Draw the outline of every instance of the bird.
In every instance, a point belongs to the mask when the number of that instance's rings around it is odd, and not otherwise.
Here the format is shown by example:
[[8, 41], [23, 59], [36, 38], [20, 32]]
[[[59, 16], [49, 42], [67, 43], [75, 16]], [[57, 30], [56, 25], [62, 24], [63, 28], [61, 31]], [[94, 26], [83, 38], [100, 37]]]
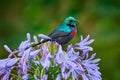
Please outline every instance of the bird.
[[63, 21], [61, 25], [56, 28], [53, 32], [48, 35], [51, 39], [45, 39], [38, 43], [32, 46], [40, 45], [38, 44], [44, 43], [48, 41], [55, 41], [60, 44], [63, 45], [67, 43], [76, 35], [77, 31], [76, 23], [77, 21], [74, 17], [70, 16], [68, 17]]

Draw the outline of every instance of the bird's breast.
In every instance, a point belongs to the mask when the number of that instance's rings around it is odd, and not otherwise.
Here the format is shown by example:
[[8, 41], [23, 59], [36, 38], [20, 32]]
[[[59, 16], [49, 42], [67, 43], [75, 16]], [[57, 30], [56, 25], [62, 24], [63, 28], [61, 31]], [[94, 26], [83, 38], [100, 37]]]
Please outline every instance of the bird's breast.
[[72, 30], [71, 35], [73, 37], [76, 35], [77, 31], [78, 30]]

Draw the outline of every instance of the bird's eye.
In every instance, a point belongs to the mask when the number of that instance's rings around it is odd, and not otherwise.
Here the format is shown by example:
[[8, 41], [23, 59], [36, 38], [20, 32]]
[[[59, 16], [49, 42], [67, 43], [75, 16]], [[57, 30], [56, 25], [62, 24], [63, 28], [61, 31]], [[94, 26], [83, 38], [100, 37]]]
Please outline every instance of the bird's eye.
[[73, 22], [73, 20], [70, 20], [70, 22]]

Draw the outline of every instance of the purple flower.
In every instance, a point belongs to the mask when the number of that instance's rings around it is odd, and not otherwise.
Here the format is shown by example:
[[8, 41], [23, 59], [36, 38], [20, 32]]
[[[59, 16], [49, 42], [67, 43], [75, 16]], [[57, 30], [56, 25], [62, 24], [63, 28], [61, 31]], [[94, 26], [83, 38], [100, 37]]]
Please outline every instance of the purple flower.
[[10, 70], [3, 76], [2, 80], [9, 80], [9, 78], [11, 70]]
[[12, 59], [8, 58], [6, 59], [0, 60], [0, 68], [8, 67], [12, 67], [19, 59], [20, 58], [14, 58]]
[[82, 75], [82, 80], [89, 80], [89, 77], [88, 79], [85, 73]]
[[29, 47], [30, 47], [30, 42], [31, 38], [30, 40], [30, 35], [31, 34], [27, 33], [27, 40], [22, 42], [19, 47], [19, 50], [22, 51]]
[[30, 75], [26, 74], [22, 77], [22, 80], [28, 80], [29, 76]]
[[34, 50], [30, 52], [30, 58], [34, 58], [39, 54], [41, 50], [39, 49], [35, 50]]
[[4, 48], [10, 53], [8, 57], [9, 58], [13, 56], [15, 54], [19, 52], [19, 50], [12, 51], [7, 45], [4, 45]]
[[8, 58], [6, 59], [0, 60], [0, 76], [4, 74], [6, 75], [3, 76], [3, 80], [7, 80], [9, 77], [9, 73], [10, 75], [11, 70], [13, 67], [15, 63], [18, 63], [16, 62], [20, 59], [18, 58], [14, 58], [12, 59]]
[[94, 40], [94, 39], [88, 41], [89, 37], [89, 34], [84, 40], [82, 36], [81, 37], [81, 41], [78, 43], [76, 43], [77, 49], [85, 51], [84, 50], [92, 51], [94, 49], [91, 47], [87, 45], [91, 44]]
[[30, 39], [31, 41], [30, 35], [31, 34], [27, 33], [27, 40], [21, 42], [21, 43], [18, 48], [19, 52], [18, 51], [18, 56], [22, 56], [25, 50], [29, 48], [31, 48], [30, 44], [31, 46]]
[[[75, 79], [78, 78], [78, 74], [81, 74], [82, 73], [84, 69], [82, 68], [81, 64], [77, 62], [78, 58], [79, 58], [78, 53], [79, 52], [75, 52], [72, 47], [71, 44], [68, 48], [68, 51], [66, 55], [64, 53], [61, 46], [59, 46], [58, 53], [56, 55], [56, 59], [57, 63], [61, 65], [61, 70], [62, 76], [65, 80], [66, 79], [70, 76], [70, 73], [75, 74], [73, 76]], [[69, 71], [67, 74], [66, 69], [70, 70]]]
[[0, 70], [0, 76], [7, 73], [10, 69], [9, 67], [5, 67], [1, 69]]
[[27, 74], [28, 69], [27, 64], [27, 60], [28, 62], [30, 51], [33, 49], [31, 48], [30, 48], [26, 50], [23, 55], [22, 58], [21, 58], [19, 63], [18, 64], [18, 74], [22, 74], [21, 73], [25, 75]]
[[62, 64], [65, 60], [64, 55], [64, 51], [63, 53], [62, 48], [60, 44], [58, 50], [58, 51], [55, 58], [55, 62], [59, 63], [57, 64]]
[[48, 75], [43, 75], [40, 80], [48, 80], [47, 77], [48, 79]]
[[[101, 73], [99, 72], [99, 68], [97, 63], [101, 60], [99, 59], [94, 59], [94, 58], [96, 54], [93, 54], [91, 57], [85, 60], [81, 61], [82, 64], [84, 68], [87, 72], [88, 73], [82, 76], [84, 76], [83, 79], [84, 77], [87, 78], [90, 80], [101, 80]], [[85, 76], [86, 76], [87, 77], [85, 77]]]
[[6, 45], [4, 45], [4, 48], [10, 53], [12, 53], [12, 50]]
[[[9, 78], [9, 76], [12, 71], [14, 67], [17, 67], [18, 76], [24, 80], [28, 80], [29, 78], [33, 78], [36, 80], [46, 80], [50, 77], [55, 80], [59, 80], [63, 79], [66, 80], [69, 78], [73, 80], [77, 80], [80, 78], [83, 80], [102, 80], [101, 75], [101, 74], [99, 71], [98, 62], [101, 60], [99, 59], [95, 59], [96, 54], [89, 55], [89, 52], [93, 50], [93, 48], [89, 46], [94, 40], [88, 40], [89, 38], [89, 34], [84, 40], [82, 36], [81, 35], [81, 40], [80, 42], [75, 44], [75, 46], [69, 45], [66, 52], [63, 50], [61, 45], [56, 42], [52, 43], [54, 42], [48, 41], [47, 45], [46, 43], [40, 44], [40, 46], [38, 47], [32, 47], [32, 44], [36, 44], [39, 43], [39, 42], [36, 36], [33, 37], [34, 41], [35, 42], [31, 42], [31, 38], [29, 33], [27, 33], [27, 40], [23, 41], [22, 42], [19, 47], [18, 50], [13, 51], [6, 45], [4, 45], [4, 47], [10, 54], [7, 59], [0, 60], [0, 76], [3, 75], [2, 80], [8, 80]], [[51, 39], [50, 37], [42, 34], [39, 34], [38, 37], [44, 39]], [[16, 56], [20, 58], [11, 58], [11, 57], [18, 52], [18, 56]], [[49, 47], [53, 45], [56, 47]], [[52, 74], [48, 72], [49, 71], [53, 72], [52, 73]], [[17, 63], [18, 61], [18, 65], [14, 65]], [[74, 50], [77, 49], [77, 51]], [[54, 51], [51, 51], [52, 50]]]
[[66, 54], [68, 59], [69, 59], [73, 61], [78, 59], [79, 57], [80, 59], [79, 52], [75, 52], [73, 46], [71, 45], [69, 45], [67, 49], [67, 54]]
[[78, 76], [74, 69], [71, 69], [70, 71], [72, 74], [72, 80], [78, 80]]
[[87, 45], [90, 45], [94, 40], [95, 39], [88, 40], [90, 36], [88, 35], [84, 40], [82, 36], [81, 37], [81, 41], [80, 42], [75, 44], [77, 47], [77, 49], [82, 51], [83, 53], [81, 55], [81, 59], [88, 58], [89, 51], [92, 51], [94, 49], [91, 47]]
[[50, 37], [43, 34], [39, 34], [38, 37], [42, 39], [52, 39]]
[[[101, 80], [101, 75], [99, 71], [98, 72], [99, 68], [97, 65], [97, 61], [98, 63], [100, 59], [94, 59], [95, 55], [94, 53], [89, 59], [88, 56], [90, 50], [91, 52], [92, 48], [89, 46], [87, 46], [95, 40], [93, 40], [87, 41], [89, 37], [88, 35], [84, 40], [81, 36], [81, 38], [82, 38], [80, 43], [75, 44], [77, 45], [77, 49], [81, 50], [83, 51], [81, 55], [80, 54], [79, 52], [75, 52], [73, 47], [71, 46], [73, 45], [69, 45], [67, 51], [67, 53], [66, 53], [63, 51], [61, 46], [59, 44], [59, 47], [58, 52], [57, 52], [55, 61], [59, 64], [61, 65], [61, 73], [63, 78], [66, 79], [70, 76], [71, 73], [72, 77], [72, 80], [76, 80], [80, 77], [78, 76], [82, 76], [83, 80], [88, 80], [86, 79], [90, 80], [88, 79], [93, 80]], [[66, 73], [66, 68], [69, 71], [67, 72]]]
[[47, 46], [44, 44], [43, 43], [42, 50], [43, 54], [41, 59], [41, 63], [44, 68], [49, 68], [50, 64], [50, 60], [52, 57], [52, 56], [49, 51]]
[[38, 40], [36, 36], [33, 36], [33, 38], [36, 44], [38, 43]]
[[58, 74], [56, 80], [61, 80], [60, 74]]

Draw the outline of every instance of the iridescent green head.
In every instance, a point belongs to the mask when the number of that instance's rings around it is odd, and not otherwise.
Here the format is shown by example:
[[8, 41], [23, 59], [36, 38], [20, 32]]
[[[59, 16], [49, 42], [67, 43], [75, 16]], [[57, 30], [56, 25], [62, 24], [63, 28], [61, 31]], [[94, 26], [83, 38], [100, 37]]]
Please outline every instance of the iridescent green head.
[[63, 24], [76, 26], [76, 19], [75, 18], [70, 16], [71, 17], [67, 17], [64, 21]]

